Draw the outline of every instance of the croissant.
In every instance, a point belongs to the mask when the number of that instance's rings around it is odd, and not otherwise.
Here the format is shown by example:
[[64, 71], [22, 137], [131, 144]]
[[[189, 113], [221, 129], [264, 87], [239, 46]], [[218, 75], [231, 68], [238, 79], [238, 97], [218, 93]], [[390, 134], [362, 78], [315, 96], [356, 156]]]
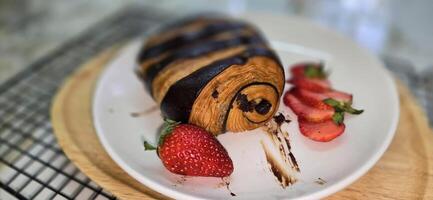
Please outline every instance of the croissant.
[[177, 121], [198, 125], [216, 135], [227, 131], [236, 132], [254, 129], [261, 126], [273, 117], [279, 105], [279, 101], [284, 88], [285, 77], [283, 68], [279, 59], [273, 50], [269, 48], [267, 42], [256, 28], [245, 22], [219, 16], [194, 16], [166, 26], [148, 38], [140, 51], [137, 59], [139, 66], [137, 72], [147, 90], [160, 107], [164, 117]]

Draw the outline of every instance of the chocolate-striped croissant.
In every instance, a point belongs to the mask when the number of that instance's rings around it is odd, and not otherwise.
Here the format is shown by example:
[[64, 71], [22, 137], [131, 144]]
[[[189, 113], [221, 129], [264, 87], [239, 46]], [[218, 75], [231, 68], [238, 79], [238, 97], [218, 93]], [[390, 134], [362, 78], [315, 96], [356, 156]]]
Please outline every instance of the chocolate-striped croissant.
[[236, 132], [250, 130], [259, 127], [272, 118], [278, 107], [280, 97], [284, 88], [284, 72], [281, 64], [277, 56], [268, 46], [267, 42], [255, 28], [247, 23], [223, 17], [206, 17], [201, 16], [187, 19], [164, 28], [155, 34], [149, 37], [138, 56], [138, 74], [143, 80], [147, 89], [155, 100], [159, 104], [164, 117], [174, 120], [197, 125], [202, 127], [214, 134], [230, 131]]

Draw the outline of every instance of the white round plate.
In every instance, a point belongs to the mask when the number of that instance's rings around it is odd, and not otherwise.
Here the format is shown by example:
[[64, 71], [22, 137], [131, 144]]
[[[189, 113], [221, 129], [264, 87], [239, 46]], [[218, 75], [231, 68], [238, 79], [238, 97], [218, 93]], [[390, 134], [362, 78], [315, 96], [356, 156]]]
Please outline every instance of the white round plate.
[[[334, 88], [354, 94], [354, 107], [365, 109], [364, 113], [358, 116], [348, 116], [345, 121], [346, 129], [343, 135], [328, 143], [315, 142], [300, 134], [295, 114], [281, 103], [280, 111], [291, 116], [292, 122], [282, 127], [289, 132], [293, 152], [298, 161], [301, 171], [297, 176], [298, 181], [293, 185], [283, 189], [268, 168], [264, 153], [259, 141], [262, 134], [260, 130], [239, 134], [228, 133], [218, 136], [218, 140], [224, 145], [233, 160], [235, 169], [230, 178], [230, 190], [237, 195], [235, 199], [315, 199], [322, 198], [346, 187], [368, 171], [377, 161], [386, 150], [392, 139], [398, 122], [399, 104], [395, 85], [390, 75], [379, 60], [351, 41], [333, 32], [300, 19], [268, 15], [247, 14], [242, 17], [258, 26], [263, 32], [279, 55], [285, 67], [301, 61], [324, 61], [327, 68], [331, 70], [330, 80]], [[107, 152], [120, 167], [137, 180], [152, 189], [175, 199], [227, 199], [232, 197], [220, 178], [184, 177], [170, 173], [163, 166], [155, 152], [144, 152], [143, 139], [156, 142], [157, 129], [163, 122], [156, 105], [134, 73], [135, 59], [143, 40], [135, 40], [125, 47], [113, 61], [108, 64], [97, 85], [94, 97], [93, 110], [94, 123], [99, 137]], [[146, 115], [135, 118], [131, 113], [154, 109]], [[325, 180], [326, 184], [317, 184], [318, 177]], [[286, 78], [290, 75], [286, 72]], [[286, 84], [286, 90], [290, 87]]]

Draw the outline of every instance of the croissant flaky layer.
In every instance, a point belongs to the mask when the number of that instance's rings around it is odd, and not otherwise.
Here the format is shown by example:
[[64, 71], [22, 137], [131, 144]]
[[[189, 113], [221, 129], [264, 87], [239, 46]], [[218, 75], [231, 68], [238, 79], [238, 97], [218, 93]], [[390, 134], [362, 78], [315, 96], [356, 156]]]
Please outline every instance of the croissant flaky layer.
[[138, 73], [143, 80], [147, 89], [154, 99], [160, 106], [164, 117], [174, 120], [198, 125], [215, 134], [231, 131], [236, 132], [254, 129], [261, 126], [272, 118], [278, 107], [280, 97], [284, 88], [284, 71], [276, 54], [269, 48], [267, 43], [256, 28], [244, 22], [219, 16], [197, 16], [188, 18], [163, 28], [148, 39], [138, 55], [139, 68]]

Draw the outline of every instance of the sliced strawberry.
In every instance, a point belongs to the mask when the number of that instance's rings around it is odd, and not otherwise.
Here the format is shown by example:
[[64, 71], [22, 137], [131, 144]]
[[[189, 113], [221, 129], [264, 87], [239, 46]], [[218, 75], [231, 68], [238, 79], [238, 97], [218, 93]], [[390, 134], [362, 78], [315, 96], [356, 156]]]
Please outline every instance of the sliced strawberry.
[[287, 93], [284, 96], [284, 104], [290, 107], [293, 111], [299, 118], [304, 119], [311, 122], [319, 122], [331, 119], [334, 113], [334, 109], [324, 110], [317, 109], [313, 107], [311, 107], [301, 102], [299, 99], [289, 92], [285, 92]]
[[[298, 63], [291, 66], [290, 70], [292, 75], [292, 77], [305, 77], [307, 68], [315, 70], [320, 73], [316, 73], [319, 74], [321, 73], [319, 72], [323, 72], [323, 66], [321, 63], [309, 62], [301, 62], [303, 63]], [[324, 75], [324, 73], [320, 74], [323, 75]]]
[[308, 63], [304, 62], [306, 63], [298, 63], [291, 66], [290, 71], [292, 75], [292, 77], [302, 77], [304, 76], [304, 72], [306, 65], [310, 64]]
[[299, 127], [302, 134], [307, 137], [313, 140], [320, 142], [327, 142], [332, 140], [339, 136], [343, 133], [345, 129], [345, 125], [343, 123], [339, 125], [335, 124], [332, 120], [323, 121], [325, 122], [315, 123], [309, 122], [301, 119], [300, 121], [299, 119]]
[[313, 107], [318, 108], [316, 109], [327, 110], [331, 109], [333, 108], [329, 105], [323, 102], [323, 100], [330, 98], [347, 103], [351, 102], [352, 100], [352, 95], [347, 93], [342, 92], [333, 90], [326, 92], [320, 93], [314, 92], [297, 87], [296, 87], [291, 90], [291, 93], [294, 95], [304, 103]]
[[299, 78], [294, 78], [288, 81], [290, 83], [294, 85], [303, 89], [308, 90], [315, 92], [326, 92], [330, 90], [331, 90], [331, 85], [329, 81], [325, 79], [313, 79], [298, 77]]
[[334, 90], [327, 92], [323, 95], [326, 95], [327, 98], [331, 98], [337, 100], [337, 101], [341, 101], [345, 103], [351, 103], [353, 98], [353, 95], [345, 92]]

